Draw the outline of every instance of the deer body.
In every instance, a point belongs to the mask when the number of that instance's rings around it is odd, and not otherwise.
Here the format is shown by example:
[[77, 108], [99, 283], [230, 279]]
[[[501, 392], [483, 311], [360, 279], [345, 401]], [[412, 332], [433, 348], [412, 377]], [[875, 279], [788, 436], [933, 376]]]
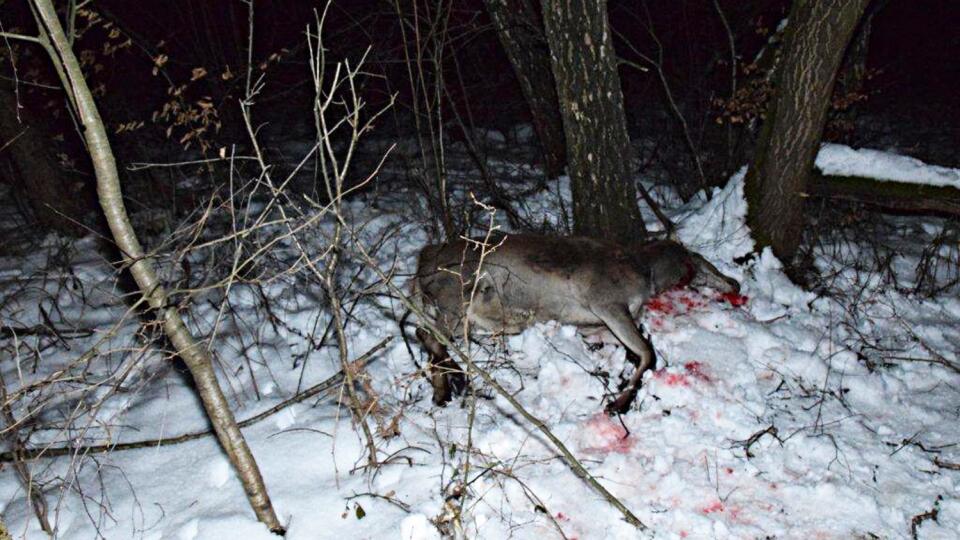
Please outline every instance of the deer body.
[[[498, 236], [491, 241], [497, 247], [481, 258], [481, 248], [464, 240], [425, 247], [420, 253], [414, 288], [419, 301], [441, 329], [451, 338], [461, 334], [466, 321], [471, 331], [512, 334], [520, 332], [534, 323], [552, 320], [583, 327], [607, 327], [627, 349], [639, 359], [638, 368], [626, 390], [609, 408], [624, 410], [635, 395], [642, 373], [653, 365], [654, 357], [650, 344], [641, 334], [635, 322], [647, 300], [668, 289], [688, 284], [709, 285], [724, 292], [739, 291], [738, 283], [723, 275], [702, 257], [671, 241], [654, 241], [627, 247], [586, 237], [559, 237], [519, 234]], [[432, 356], [430, 364], [435, 403], [442, 404], [450, 399], [451, 390], [460, 390], [464, 385], [459, 369], [436, 339], [421, 328], [417, 334]]]

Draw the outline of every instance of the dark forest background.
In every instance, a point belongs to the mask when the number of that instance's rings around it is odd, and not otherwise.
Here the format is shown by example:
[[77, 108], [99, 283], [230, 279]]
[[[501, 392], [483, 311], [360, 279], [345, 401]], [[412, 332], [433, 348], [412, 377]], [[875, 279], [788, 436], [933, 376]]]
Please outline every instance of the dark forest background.
[[[203, 193], [202, 183], [185, 190], [184, 179], [199, 174], [216, 184], [217, 169], [190, 167], [132, 170], [134, 163], [181, 162], [213, 156], [235, 145], [243, 152], [247, 139], [237, 102], [244, 97], [247, 68], [266, 83], [255, 101], [264, 144], [282, 164], [285, 142], [311, 130], [313, 90], [308, 71], [305, 32], [323, 10], [323, 3], [291, 0], [256, 1], [252, 50], [248, 50], [249, 14], [246, 3], [196, 0], [100, 0], [84, 5], [76, 22], [79, 35], [76, 46], [111, 133], [134, 213], [148, 206], [187, 211]], [[707, 184], [719, 185], [748, 158], [757, 131], [750, 119], [761, 115], [766, 96], [756, 82], [764, 72], [752, 62], [768, 45], [791, 5], [783, 0], [743, 1], [684, 0], [672, 2], [609, 2], [609, 10], [631, 138], [646, 140], [639, 157], [649, 174], [689, 195], [702, 185], [689, 151], [699, 154]], [[378, 109], [396, 95], [396, 106], [378, 122], [376, 136], [412, 136], [414, 101], [405, 53], [416, 50], [417, 37], [403, 30], [400, 20], [444, 32], [438, 70], [427, 65], [426, 77], [442, 77], [439, 106], [451, 140], [463, 139], [463, 127], [498, 130], [507, 135], [514, 126], [531, 121], [527, 104], [481, 0], [452, 2], [352, 0], [332, 3], [326, 13], [324, 42], [330, 59], [359, 59], [369, 47], [363, 95], [370, 109]], [[868, 75], [854, 99], [844, 100], [838, 90], [824, 139], [856, 145], [890, 148], [941, 165], [957, 165], [956, 146], [960, 121], [960, 100], [957, 96], [960, 5], [948, 0], [897, 1], [875, 2], [869, 10], [871, 25], [865, 59]], [[37, 167], [58, 180], [45, 189], [24, 189], [23, 178], [7, 155], [0, 176], [21, 203], [23, 223], [77, 233], [97, 226], [91, 170], [55, 74], [43, 50], [28, 43], [8, 42], [2, 54], [3, 138], [8, 142], [25, 129], [37, 137], [38, 149], [30, 152]], [[35, 25], [25, 3], [4, 1], [0, 17], [5, 30], [32, 33]], [[738, 59], [736, 74], [741, 96], [731, 99], [731, 41]], [[684, 118], [694, 148], [688, 149], [670, 99]], [[69, 220], [44, 215], [52, 201]], [[433, 55], [429, 36], [419, 36], [424, 55]], [[539, 163], [540, 154], [530, 148], [525, 159]], [[658, 60], [664, 79], [647, 60]], [[737, 131], [731, 148], [730, 121]], [[12, 103], [21, 104], [15, 121]]]

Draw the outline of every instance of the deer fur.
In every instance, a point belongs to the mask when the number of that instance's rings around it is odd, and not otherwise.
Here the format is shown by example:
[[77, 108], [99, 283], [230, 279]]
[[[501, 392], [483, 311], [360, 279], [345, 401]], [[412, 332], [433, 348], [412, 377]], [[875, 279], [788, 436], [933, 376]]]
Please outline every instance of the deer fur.
[[[537, 322], [553, 320], [582, 327], [607, 327], [637, 360], [637, 369], [619, 396], [606, 408], [612, 412], [624, 412], [634, 400], [643, 373], [654, 365], [653, 349], [636, 324], [645, 303], [659, 293], [678, 286], [709, 286], [721, 292], [740, 292], [738, 283], [720, 272], [701, 256], [670, 240], [657, 240], [625, 247], [609, 242], [583, 237], [561, 237], [527, 234], [495, 235], [490, 243], [497, 246], [484, 255], [481, 268], [481, 249], [477, 243], [461, 240], [439, 245], [429, 245], [421, 250], [413, 286], [415, 298], [438, 327], [450, 338], [460, 336], [467, 320], [471, 332], [515, 334]], [[425, 329], [419, 328], [416, 334], [430, 355], [428, 374], [434, 389], [434, 402], [441, 406], [466, 387], [464, 374], [443, 345]]]

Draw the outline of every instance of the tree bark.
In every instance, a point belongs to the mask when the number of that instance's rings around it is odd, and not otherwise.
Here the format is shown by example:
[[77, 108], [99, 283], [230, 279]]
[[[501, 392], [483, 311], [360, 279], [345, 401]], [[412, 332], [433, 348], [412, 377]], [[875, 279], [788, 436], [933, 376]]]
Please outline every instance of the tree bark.
[[631, 163], [632, 151], [627, 131], [622, 94], [607, 16], [607, 0], [542, 0], [544, 24], [551, 54], [551, 64], [556, 84], [567, 147], [568, 171], [572, 185], [574, 227], [577, 234], [608, 238], [624, 243], [633, 242], [647, 235], [637, 204], [636, 187], [632, 179]]
[[43, 228], [71, 236], [82, 236], [86, 231], [84, 227], [93, 208], [92, 196], [78, 178], [72, 178], [60, 167], [48, 141], [35, 118], [25, 109], [17, 110], [19, 104], [12, 87], [7, 84], [0, 84], [0, 159], [6, 158], [8, 166], [0, 170], [0, 176], [15, 189], [14, 193], [25, 200], [32, 211], [34, 218]]
[[776, 255], [789, 264], [795, 255], [801, 239], [803, 223], [803, 197], [818, 149], [837, 72], [851, 36], [869, 0], [794, 0], [784, 42], [783, 58], [776, 79], [776, 95], [767, 115], [754, 158], [746, 177], [746, 195], [748, 203], [748, 221], [759, 249], [769, 245]]
[[115, 159], [101, 118], [92, 95], [84, 79], [77, 59], [58, 19], [51, 0], [31, 0], [37, 16], [41, 37], [62, 79], [64, 87], [76, 109], [96, 174], [98, 196], [112, 234], [137, 284], [151, 307], [160, 313], [164, 331], [189, 369], [212, 425], [221, 444], [238, 473], [250, 503], [258, 518], [274, 532], [281, 534], [285, 531], [276, 516], [257, 464], [237, 424], [219, 384], [210, 358], [205, 349], [196, 342], [175, 308], [167, 304], [167, 296], [150, 261], [145, 255], [128, 218], [123, 201]]
[[495, 27], [501, 44], [509, 59], [531, 114], [533, 126], [541, 146], [545, 173], [548, 178], [554, 178], [562, 174], [566, 161], [566, 145], [556, 88], [550, 63], [550, 52], [541, 26], [531, 0], [485, 0], [486, 8]]

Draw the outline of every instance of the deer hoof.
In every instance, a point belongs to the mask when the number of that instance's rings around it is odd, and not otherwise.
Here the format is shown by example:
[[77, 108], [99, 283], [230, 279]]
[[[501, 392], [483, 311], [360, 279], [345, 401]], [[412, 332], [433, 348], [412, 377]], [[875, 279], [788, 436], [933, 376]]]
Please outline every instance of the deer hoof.
[[455, 372], [447, 373], [448, 384], [454, 395], [463, 395], [469, 387], [468, 383], [464, 373], [459, 371]]
[[619, 415], [626, 414], [629, 410], [635, 399], [637, 394], [637, 389], [627, 389], [620, 393], [616, 399], [608, 404], [605, 408], [606, 413], [610, 415]]

